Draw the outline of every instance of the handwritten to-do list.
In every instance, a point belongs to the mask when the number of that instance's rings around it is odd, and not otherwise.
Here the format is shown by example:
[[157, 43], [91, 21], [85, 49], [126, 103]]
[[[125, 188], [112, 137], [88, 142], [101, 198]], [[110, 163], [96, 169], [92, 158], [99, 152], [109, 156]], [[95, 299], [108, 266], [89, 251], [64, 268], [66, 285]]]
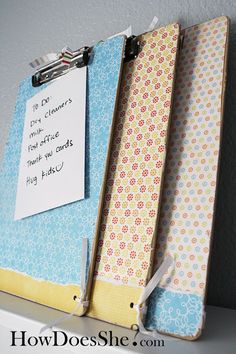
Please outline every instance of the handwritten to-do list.
[[86, 67], [74, 70], [48, 85], [48, 86], [28, 100], [26, 104], [26, 109], [19, 170], [15, 212], [15, 220], [39, 213], [47, 210], [80, 200], [84, 198], [85, 162], [85, 126], [86, 104]]

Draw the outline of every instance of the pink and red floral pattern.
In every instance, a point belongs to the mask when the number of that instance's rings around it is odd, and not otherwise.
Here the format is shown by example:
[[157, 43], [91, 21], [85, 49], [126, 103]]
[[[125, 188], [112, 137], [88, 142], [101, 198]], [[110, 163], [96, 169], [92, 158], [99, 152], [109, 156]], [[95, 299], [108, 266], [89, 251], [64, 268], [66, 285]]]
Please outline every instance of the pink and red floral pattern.
[[135, 60], [125, 64], [123, 75], [122, 87], [119, 100], [119, 105], [113, 141], [102, 222], [95, 275], [97, 279], [136, 286], [144, 286], [149, 271], [151, 247], [154, 236], [158, 214], [163, 170], [164, 170], [172, 91], [179, 31], [177, 23], [140, 36], [141, 51]]

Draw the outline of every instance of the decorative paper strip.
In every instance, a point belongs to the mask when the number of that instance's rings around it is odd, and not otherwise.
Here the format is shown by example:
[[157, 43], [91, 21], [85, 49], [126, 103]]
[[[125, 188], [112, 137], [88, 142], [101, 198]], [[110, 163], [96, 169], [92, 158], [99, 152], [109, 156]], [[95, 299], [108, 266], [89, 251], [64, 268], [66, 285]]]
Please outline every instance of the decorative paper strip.
[[[120, 36], [100, 43], [94, 47], [88, 67], [88, 78], [86, 132], [86, 162], [85, 199], [18, 221], [14, 221], [15, 198], [17, 183], [17, 177], [25, 112], [25, 105], [27, 100], [40, 90], [32, 87], [31, 78], [26, 79], [21, 83], [13, 122], [0, 175], [0, 227], [1, 231], [0, 248], [0, 289], [71, 313], [75, 306], [74, 295], [79, 296], [81, 279], [80, 268], [81, 246], [83, 237], [88, 237], [90, 246], [89, 261], [91, 257], [91, 246], [96, 234], [96, 222], [100, 212], [100, 196], [103, 190], [103, 179], [111, 129], [116, 102], [125, 38]], [[41, 85], [40, 89], [46, 87]]]
[[156, 267], [160, 266], [166, 254], [172, 255], [175, 259], [175, 268], [164, 277], [154, 293], [150, 302], [147, 320], [147, 327], [163, 332], [191, 339], [198, 337], [202, 328], [204, 316], [204, 301], [206, 286], [210, 244], [212, 235], [213, 222], [220, 142], [222, 119], [229, 20], [225, 17], [220, 17], [213, 20], [187, 29], [183, 31], [183, 44], [178, 64], [173, 117], [171, 126], [167, 165], [158, 231], [158, 242], [156, 252]]
[[107, 187], [103, 212], [95, 276], [93, 299], [90, 312], [91, 316], [128, 327], [136, 321], [136, 311], [130, 307], [130, 303], [136, 301], [146, 283], [150, 271], [152, 254], [151, 250], [155, 242], [155, 230], [158, 217], [162, 178], [165, 161], [172, 92], [179, 32], [179, 27], [176, 23], [140, 36], [140, 53], [136, 59], [125, 64], [116, 125], [113, 139]]
[[69, 65], [71, 61], [71, 60], [73, 57], [73, 52], [69, 47], [65, 47], [62, 51], [61, 56], [62, 54], [62, 63]]

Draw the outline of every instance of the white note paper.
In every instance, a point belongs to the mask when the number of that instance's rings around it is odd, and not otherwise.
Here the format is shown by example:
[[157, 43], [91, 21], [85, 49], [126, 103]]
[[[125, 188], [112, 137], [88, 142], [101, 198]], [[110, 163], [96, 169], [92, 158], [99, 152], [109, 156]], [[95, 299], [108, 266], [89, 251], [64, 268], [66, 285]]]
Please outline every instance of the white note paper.
[[15, 214], [15, 220], [19, 219], [79, 200], [84, 199], [85, 159], [85, 126], [86, 104], [86, 67], [73, 70], [52, 83], [40, 92], [27, 101], [19, 172], [16, 201]]

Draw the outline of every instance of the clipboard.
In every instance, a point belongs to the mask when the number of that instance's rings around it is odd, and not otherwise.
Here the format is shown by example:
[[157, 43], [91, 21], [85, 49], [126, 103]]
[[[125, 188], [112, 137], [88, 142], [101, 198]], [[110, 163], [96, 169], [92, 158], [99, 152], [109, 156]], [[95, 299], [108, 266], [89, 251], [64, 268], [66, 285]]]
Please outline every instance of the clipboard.
[[[83, 237], [87, 237], [89, 242], [88, 259], [90, 264], [94, 252], [93, 243], [97, 236], [97, 226], [99, 222], [104, 185], [103, 179], [106, 174], [106, 166], [109, 153], [109, 146], [110, 132], [113, 128], [113, 118], [115, 111], [126, 41], [126, 36], [119, 36], [99, 43], [89, 52], [88, 48], [81, 49], [71, 62], [71, 67], [78, 67], [88, 65], [86, 131], [86, 194], [85, 199], [20, 220], [14, 221], [14, 212], [18, 171], [20, 156], [26, 101], [46, 86], [43, 84], [50, 84], [50, 80], [65, 73], [65, 67], [61, 61], [49, 64], [31, 78], [21, 81], [14, 116], [0, 174], [0, 194], [1, 202], [0, 221], [1, 235], [0, 258], [0, 290], [67, 312], [72, 312], [76, 304], [75, 299], [80, 296], [81, 291], [80, 286], [81, 282], [80, 263]], [[89, 288], [91, 284], [91, 275], [88, 263], [87, 268], [87, 276], [88, 288], [84, 300], [88, 300]], [[127, 41], [130, 47], [128, 54], [132, 56], [133, 39]], [[81, 311], [77, 311], [78, 316], [82, 314], [88, 309], [84, 307]]]
[[214, 217], [223, 116], [228, 44], [229, 20], [226, 16], [221, 16], [210, 21], [182, 30], [182, 42], [177, 73], [173, 114], [167, 158], [167, 162], [157, 240], [155, 268], [158, 268], [167, 254], [172, 255], [175, 260], [174, 266], [162, 279], [159, 285], [154, 291], [149, 301], [146, 323], [147, 328], [189, 340], [196, 340], [200, 335], [205, 321], [205, 303], [207, 282], [214, 223]]
[[179, 35], [179, 24], [172, 24], [137, 37], [140, 44], [140, 50], [137, 58], [124, 65], [122, 82], [115, 128], [113, 136], [106, 191], [101, 224], [92, 295], [93, 300], [89, 309], [88, 316], [130, 328], [132, 324], [136, 323], [136, 311], [132, 305], [137, 302], [139, 297], [149, 278], [152, 265], [153, 248], [155, 244], [156, 228], [159, 212], [159, 202], [164, 168], [174, 80], [176, 59]]

